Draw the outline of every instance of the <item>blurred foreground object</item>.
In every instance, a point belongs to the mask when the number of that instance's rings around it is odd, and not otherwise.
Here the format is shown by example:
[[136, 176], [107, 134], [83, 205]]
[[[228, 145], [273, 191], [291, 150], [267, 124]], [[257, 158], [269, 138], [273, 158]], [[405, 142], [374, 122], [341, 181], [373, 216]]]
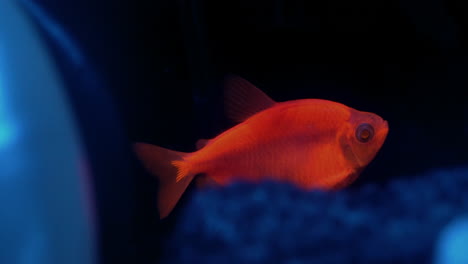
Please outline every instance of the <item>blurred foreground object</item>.
[[65, 97], [63, 84], [39, 34], [18, 2], [6, 0], [0, 2], [0, 202], [0, 248], [0, 263], [12, 263], [83, 264], [94, 263], [94, 245], [91, 207], [89, 203], [88, 179], [85, 173], [85, 160], [80, 149], [80, 143], [69, 105]]

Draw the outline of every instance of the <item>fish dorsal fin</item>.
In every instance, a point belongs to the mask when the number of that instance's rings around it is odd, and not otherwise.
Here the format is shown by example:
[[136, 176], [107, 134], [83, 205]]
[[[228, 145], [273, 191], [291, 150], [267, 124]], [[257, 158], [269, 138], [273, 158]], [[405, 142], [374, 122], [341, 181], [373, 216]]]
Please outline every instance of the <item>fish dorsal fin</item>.
[[277, 103], [262, 91], [246, 80], [240, 77], [234, 75], [230, 75], [225, 78], [225, 92], [224, 96], [225, 104], [225, 110], [228, 117], [235, 122], [242, 122], [251, 116], [273, 106]]
[[210, 143], [211, 140], [207, 139], [199, 139], [196, 143], [196, 149], [199, 150], [201, 149]]

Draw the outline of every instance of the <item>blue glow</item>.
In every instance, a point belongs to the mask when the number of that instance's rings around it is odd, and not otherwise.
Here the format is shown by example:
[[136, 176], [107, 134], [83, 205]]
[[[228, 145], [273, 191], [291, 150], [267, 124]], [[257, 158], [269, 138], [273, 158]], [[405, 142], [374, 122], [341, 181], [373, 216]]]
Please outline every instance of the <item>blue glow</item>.
[[22, 3], [28, 10], [38, 21], [50, 35], [59, 45], [69, 57], [72, 61], [75, 66], [84, 66], [85, 62], [83, 57], [80, 52], [80, 50], [77, 46], [76, 42], [65, 32], [61, 26], [48, 15], [44, 11], [42, 8], [33, 1], [23, 0]]
[[467, 249], [468, 241], [468, 218], [464, 217], [456, 220], [452, 223], [441, 233], [435, 264], [459, 264], [468, 263], [468, 253]]
[[0, 263], [11, 263], [28, 264], [39, 263], [62, 264], [95, 264], [94, 251], [94, 229], [89, 205], [84, 201], [87, 196], [82, 187], [82, 177], [78, 169], [77, 161], [80, 157], [80, 140], [75, 126], [71, 108], [67, 101], [66, 93], [54, 60], [50, 57], [49, 48], [42, 40], [43, 35], [36, 31], [37, 27], [26, 8], [22, 8], [17, 0], [0, 1], [0, 203]]
[[0, 120], [0, 149], [4, 147], [10, 142], [11, 142], [13, 132], [12, 134], [12, 132], [10, 126], [6, 125], [3, 121]]
[[5, 67], [3, 67], [4, 61], [1, 59], [6, 57], [2, 55], [2, 51], [0, 46], [0, 150], [6, 147], [11, 144], [14, 140], [15, 132], [8, 113], [8, 105], [6, 99], [6, 83], [4, 75], [4, 71]]

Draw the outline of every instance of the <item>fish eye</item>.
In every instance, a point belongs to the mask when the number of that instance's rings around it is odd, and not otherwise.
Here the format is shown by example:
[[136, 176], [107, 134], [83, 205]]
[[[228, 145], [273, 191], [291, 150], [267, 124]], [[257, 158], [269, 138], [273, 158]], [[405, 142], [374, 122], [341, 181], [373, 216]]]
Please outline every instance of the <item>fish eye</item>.
[[356, 130], [356, 138], [361, 142], [365, 143], [369, 141], [373, 138], [374, 134], [374, 130], [372, 126], [370, 124], [364, 123], [360, 125], [359, 125], [357, 129]]

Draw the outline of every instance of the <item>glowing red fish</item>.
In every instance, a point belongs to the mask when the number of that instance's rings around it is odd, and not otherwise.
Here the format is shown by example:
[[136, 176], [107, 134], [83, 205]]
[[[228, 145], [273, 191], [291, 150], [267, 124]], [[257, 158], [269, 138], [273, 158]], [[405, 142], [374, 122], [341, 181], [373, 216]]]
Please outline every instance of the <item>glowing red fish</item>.
[[228, 116], [240, 123], [212, 139], [204, 142], [199, 150], [191, 153], [178, 152], [145, 143], [135, 143], [136, 151], [148, 170], [160, 179], [160, 188], [158, 198], [158, 205], [161, 218], [166, 217], [173, 208], [195, 175], [202, 175], [201, 181], [224, 185], [237, 181], [259, 182], [268, 179], [288, 182], [305, 189], [319, 189], [328, 190], [342, 188], [354, 181], [364, 168], [374, 157], [384, 142], [388, 132], [388, 123], [374, 113], [359, 111], [336, 102], [318, 99], [306, 99], [281, 102], [275, 102], [260, 90], [245, 80], [234, 76], [227, 81], [226, 92], [226, 108]]

